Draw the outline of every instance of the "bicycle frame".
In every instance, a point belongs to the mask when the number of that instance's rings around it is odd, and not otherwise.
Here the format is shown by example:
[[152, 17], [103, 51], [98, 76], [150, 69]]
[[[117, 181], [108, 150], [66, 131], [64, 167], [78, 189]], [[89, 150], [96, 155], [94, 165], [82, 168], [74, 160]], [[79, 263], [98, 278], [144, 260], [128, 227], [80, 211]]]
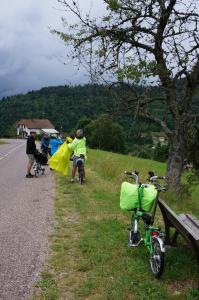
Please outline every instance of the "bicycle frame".
[[[152, 212], [151, 220], [150, 225], [145, 224], [145, 237], [143, 238], [144, 244], [147, 248], [150, 254], [152, 254], [152, 240], [154, 237], [159, 238], [160, 228], [152, 226], [154, 222], [155, 212], [156, 214], [157, 205], [159, 197], [160, 191], [158, 190], [157, 194], [156, 199], [153, 205]], [[139, 219], [143, 217], [146, 213], [147, 212], [142, 211], [141, 206], [141, 196], [139, 191], [138, 196], [139, 194], [138, 201], [138, 208], [134, 210], [134, 213], [132, 214], [131, 223], [131, 229], [132, 229], [136, 221], [137, 224], [137, 228], [136, 231], [138, 231], [138, 227]], [[165, 251], [163, 243], [161, 243], [161, 247], [163, 252]]]

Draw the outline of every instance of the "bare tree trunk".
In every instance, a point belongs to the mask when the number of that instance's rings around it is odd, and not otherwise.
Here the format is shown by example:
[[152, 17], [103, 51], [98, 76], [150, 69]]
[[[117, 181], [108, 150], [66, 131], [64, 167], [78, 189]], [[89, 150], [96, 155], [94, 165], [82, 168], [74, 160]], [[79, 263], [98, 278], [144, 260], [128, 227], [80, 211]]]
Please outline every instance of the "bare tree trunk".
[[184, 163], [185, 143], [183, 131], [181, 129], [177, 131], [177, 133], [172, 136], [170, 140], [170, 145], [168, 161], [167, 166], [167, 173], [169, 186], [173, 189], [179, 189], [181, 180], [181, 176], [183, 171]]

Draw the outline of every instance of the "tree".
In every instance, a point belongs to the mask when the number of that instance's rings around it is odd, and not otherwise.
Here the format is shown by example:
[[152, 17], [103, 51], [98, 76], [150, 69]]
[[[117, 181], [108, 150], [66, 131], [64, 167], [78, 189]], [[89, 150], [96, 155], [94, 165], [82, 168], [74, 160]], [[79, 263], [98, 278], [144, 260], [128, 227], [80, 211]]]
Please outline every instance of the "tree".
[[90, 147], [104, 150], [123, 153], [125, 150], [125, 136], [121, 126], [118, 124], [112, 121], [110, 117], [107, 115], [103, 115], [98, 118], [98, 119], [93, 121], [86, 127], [85, 128], [86, 133], [87, 131], [87, 136], [88, 142]]
[[93, 121], [89, 118], [84, 116], [77, 122], [76, 128], [80, 128], [84, 130], [86, 136], [86, 127]]
[[[194, 95], [199, 81], [199, 40], [198, 31], [199, 15], [197, 9], [197, 0], [103, 0], [108, 12], [100, 20], [83, 13], [75, 0], [57, 0], [64, 6], [65, 10], [73, 13], [78, 21], [76, 24], [67, 24], [66, 19], [62, 19], [66, 29], [65, 32], [54, 30], [67, 45], [73, 46], [73, 52], [72, 57], [82, 62], [86, 62], [90, 69], [91, 73], [95, 75], [112, 74], [116, 75], [120, 82], [136, 83], [148, 84], [152, 82], [160, 84], [163, 90], [162, 96], [158, 99], [165, 110], [165, 117], [162, 119], [150, 113], [150, 105], [154, 99], [145, 94], [137, 96], [132, 89], [131, 97], [126, 102], [125, 107], [126, 111], [134, 112], [153, 121], [160, 125], [169, 138], [170, 145], [168, 163], [168, 176], [171, 187], [175, 188], [179, 186], [183, 167], [183, 163], [186, 152], [186, 142], [188, 134], [188, 130], [193, 124]], [[168, 114], [172, 120], [173, 128], [168, 125]]]
[[189, 130], [188, 142], [187, 157], [186, 155], [187, 162], [192, 164], [195, 172], [199, 175], [199, 150], [198, 152], [199, 146], [199, 128], [198, 126], [194, 126], [193, 128]]

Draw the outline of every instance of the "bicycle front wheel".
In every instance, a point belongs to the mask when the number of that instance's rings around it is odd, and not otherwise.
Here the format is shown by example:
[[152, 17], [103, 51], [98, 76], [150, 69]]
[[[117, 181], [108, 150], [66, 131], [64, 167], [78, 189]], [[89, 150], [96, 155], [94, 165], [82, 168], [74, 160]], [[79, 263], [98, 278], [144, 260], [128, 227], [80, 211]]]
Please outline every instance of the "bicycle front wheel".
[[149, 264], [150, 262], [150, 267], [151, 271], [155, 277], [156, 278], [160, 278], [164, 270], [164, 250], [163, 241], [159, 238], [156, 237], [152, 239], [152, 255], [151, 253]]

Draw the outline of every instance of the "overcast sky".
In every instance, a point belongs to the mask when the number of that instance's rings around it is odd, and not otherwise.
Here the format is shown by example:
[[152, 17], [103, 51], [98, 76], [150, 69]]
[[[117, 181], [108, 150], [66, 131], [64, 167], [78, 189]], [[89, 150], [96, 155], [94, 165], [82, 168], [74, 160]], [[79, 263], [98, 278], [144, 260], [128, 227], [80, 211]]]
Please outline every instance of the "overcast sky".
[[[27, 92], [28, 91], [38, 89], [45, 86], [57, 85], [86, 83], [89, 79], [86, 73], [83, 69], [79, 71], [72, 64], [65, 66], [61, 63], [60, 59], [64, 59], [67, 50], [63, 43], [56, 36], [51, 34], [49, 30], [49, 26], [53, 28], [60, 28], [61, 24], [60, 16], [64, 16], [64, 12], [60, 11], [56, 0], [1, 0], [0, 21], [0, 97], [10, 95]], [[97, 14], [102, 11], [102, 0], [93, 0], [93, 14]], [[86, 10], [90, 8], [91, 0], [79, 0], [80, 5]]]

